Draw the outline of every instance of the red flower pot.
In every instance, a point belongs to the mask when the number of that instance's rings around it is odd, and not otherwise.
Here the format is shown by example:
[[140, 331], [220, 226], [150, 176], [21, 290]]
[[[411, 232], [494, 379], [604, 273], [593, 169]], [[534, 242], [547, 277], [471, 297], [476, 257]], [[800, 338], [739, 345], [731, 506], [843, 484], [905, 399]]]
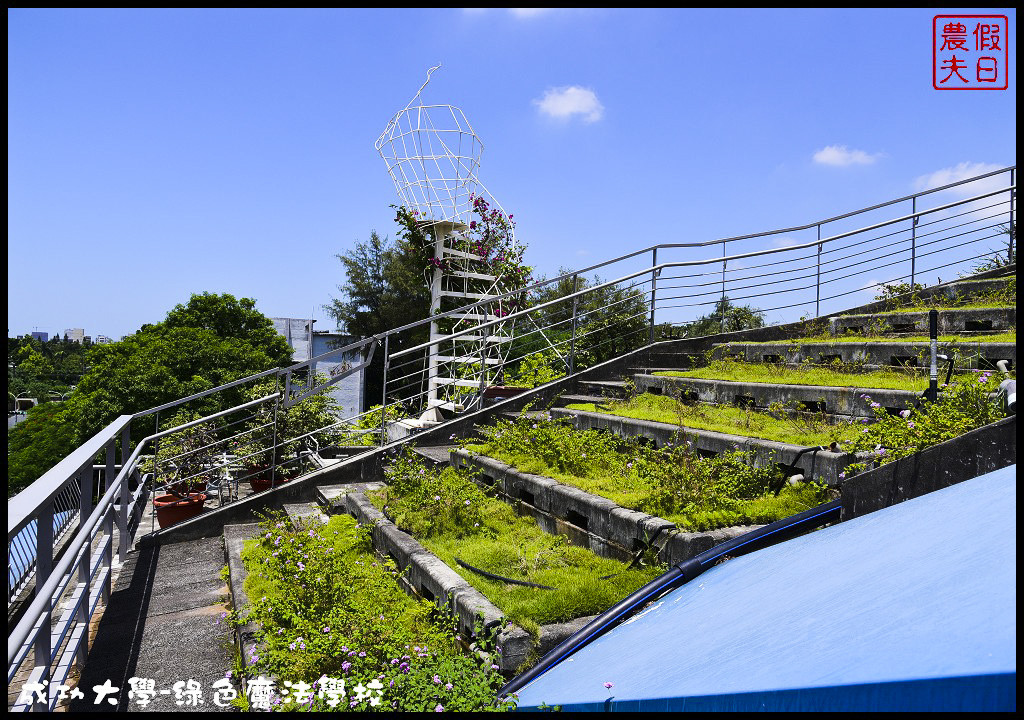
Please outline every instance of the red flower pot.
[[207, 496], [202, 493], [192, 493], [185, 497], [181, 497], [171, 494], [156, 496], [153, 501], [160, 527], [164, 528], [192, 518], [202, 513]]
[[[269, 489], [274, 476], [271, 468], [258, 469], [248, 478], [250, 485], [254, 492], [260, 492]], [[276, 478], [275, 487], [287, 482], [292, 478], [285, 478], [281, 476], [279, 472]]]

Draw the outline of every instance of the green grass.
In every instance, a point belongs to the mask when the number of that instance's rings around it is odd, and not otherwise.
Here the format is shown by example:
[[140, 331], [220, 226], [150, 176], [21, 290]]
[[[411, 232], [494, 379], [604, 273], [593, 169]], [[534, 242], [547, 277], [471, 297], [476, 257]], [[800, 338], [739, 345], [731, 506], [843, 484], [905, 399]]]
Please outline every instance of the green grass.
[[486, 441], [465, 446], [468, 451], [493, 457], [525, 473], [540, 474], [610, 500], [623, 507], [639, 510], [670, 520], [681, 528], [698, 531], [737, 525], [760, 524], [778, 520], [826, 501], [828, 493], [823, 485], [812, 483], [783, 488], [777, 496], [771, 490], [783, 480], [777, 468], [752, 465], [747, 453], [731, 452], [712, 458], [699, 457], [682, 438], [659, 451], [636, 440], [625, 441], [595, 430], [576, 430], [567, 423], [521, 417], [514, 420], [502, 420], [492, 427], [480, 428]]
[[[870, 342], [885, 343], [927, 343], [931, 339], [926, 335], [899, 336], [867, 335], [832, 336], [825, 334], [777, 341], [727, 343], [726, 345], [766, 345], [789, 344], [803, 344], [866, 343]], [[951, 335], [941, 335], [937, 338], [939, 343], [954, 344], [966, 346], [977, 343], [993, 343], [997, 342], [1016, 343], [1016, 331], [1011, 331], [987, 335], [973, 335], [969, 336]]]
[[855, 373], [839, 371], [819, 366], [805, 366], [793, 367], [785, 365], [737, 362], [732, 360], [715, 360], [707, 367], [686, 371], [660, 371], [653, 374], [660, 376], [718, 380], [727, 381], [862, 388], [895, 389], [922, 392], [928, 385], [928, 378], [922, 373], [915, 373], [895, 371], [880, 371], [869, 373]]
[[684, 427], [764, 439], [804, 446], [815, 445], [826, 445], [851, 439], [861, 426], [854, 427], [849, 423], [827, 425], [820, 417], [807, 412], [795, 418], [788, 417], [785, 412], [769, 413], [729, 406], [700, 404], [687, 405], [671, 397], [645, 393], [625, 401], [611, 402], [601, 409], [590, 403], [567, 405], [568, 409], [609, 414], [624, 417], [678, 425]]
[[821, 489], [807, 484], [786, 488], [777, 496], [766, 494], [757, 498], [736, 500], [731, 507], [686, 509], [674, 512], [661, 510], [657, 505], [659, 489], [636, 473], [622, 468], [609, 472], [596, 471], [590, 476], [562, 472], [527, 454], [511, 454], [484, 444], [467, 445], [468, 451], [492, 457], [508, 464], [525, 473], [542, 475], [610, 500], [623, 507], [652, 513], [689, 531], [702, 531], [725, 527], [755, 524], [766, 524], [814, 507], [826, 501]]
[[[391, 485], [368, 495], [379, 509], [389, 508], [404, 529], [435, 527], [432, 537], [415, 534], [419, 541], [494, 603], [512, 621], [535, 635], [542, 625], [600, 613], [662, 572], [660, 566], [642, 566], [629, 570], [624, 562], [598, 556], [588, 549], [570, 545], [565, 537], [546, 534], [532, 518], [518, 516], [510, 506], [496, 499], [482, 496], [475, 487], [452, 488], [459, 484], [473, 484], [466, 474], [447, 467], [441, 474], [448, 493], [436, 482], [437, 472], [406, 458], [404, 466], [405, 482], [395, 483], [408, 487], [408, 481], [423, 469], [424, 484], [439, 494], [424, 501], [417, 494], [415, 504], [434, 503], [439, 506], [433, 514], [430, 507], [421, 509], [428, 514], [444, 515], [449, 511], [440, 505], [468, 502], [474, 512], [465, 521], [429, 526], [403, 508], [403, 499]], [[489, 573], [554, 588], [550, 590], [517, 585], [487, 578], [460, 566], [455, 558]], [[478, 521], [468, 526], [468, 519]]]
[[965, 303], [961, 305], [927, 305], [927, 304], [888, 309], [884, 312], [868, 313], [853, 313], [844, 317], [864, 315], [879, 315], [905, 313], [924, 312], [934, 309], [940, 312], [963, 310], [1003, 308], [1015, 307], [1015, 301], [991, 300]]

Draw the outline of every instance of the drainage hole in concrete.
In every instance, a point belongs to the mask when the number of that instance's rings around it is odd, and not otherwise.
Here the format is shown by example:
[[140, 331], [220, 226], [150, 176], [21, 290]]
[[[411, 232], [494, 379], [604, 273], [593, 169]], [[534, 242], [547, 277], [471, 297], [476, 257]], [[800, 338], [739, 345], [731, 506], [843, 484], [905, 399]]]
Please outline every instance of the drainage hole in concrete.
[[580, 513], [569, 508], [566, 515], [566, 520], [570, 523], [586, 531], [588, 527], [588, 518]]

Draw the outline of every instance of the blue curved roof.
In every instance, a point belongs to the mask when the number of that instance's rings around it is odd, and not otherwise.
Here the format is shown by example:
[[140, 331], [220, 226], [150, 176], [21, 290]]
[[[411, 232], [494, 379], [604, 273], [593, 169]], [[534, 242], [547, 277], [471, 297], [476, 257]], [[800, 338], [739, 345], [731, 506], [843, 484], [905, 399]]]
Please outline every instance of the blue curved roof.
[[746, 710], [1015, 709], [1016, 653], [1016, 467], [1011, 467], [722, 563], [671, 593], [526, 685], [518, 694], [520, 709], [559, 704], [566, 710]]

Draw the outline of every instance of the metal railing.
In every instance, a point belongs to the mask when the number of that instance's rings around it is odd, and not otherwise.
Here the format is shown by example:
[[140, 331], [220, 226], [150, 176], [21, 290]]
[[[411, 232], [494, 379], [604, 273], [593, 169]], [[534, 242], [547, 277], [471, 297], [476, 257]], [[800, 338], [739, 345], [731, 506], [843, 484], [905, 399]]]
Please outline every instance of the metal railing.
[[[324, 465], [307, 461], [333, 444], [369, 451], [482, 406], [490, 386], [498, 384], [533, 386], [659, 340], [659, 329], [688, 326], [728, 303], [754, 307], [769, 325], [836, 312], [889, 283], [933, 283], [942, 274], [966, 272], [991, 253], [1015, 218], [1015, 166], [807, 225], [704, 242], [658, 244], [518, 290], [438, 314], [283, 368], [276, 368], [115, 420], [8, 503], [9, 604], [34, 581], [36, 592], [8, 639], [9, 683], [32, 652], [30, 679], [60, 684], [73, 663], [85, 660], [87, 625], [99, 601], [109, 595], [111, 571], [124, 560], [152, 496], [189, 493], [201, 481], [215, 488], [221, 504], [238, 500], [240, 484], [269, 471], [269, 488], [281, 484], [295, 471]], [[380, 405], [350, 417], [331, 416], [325, 390], [356, 373], [373, 374], [379, 366]], [[435, 340], [415, 341], [433, 323], [470, 313], [492, 318]], [[318, 361], [345, 355], [357, 358], [326, 379], [314, 373]], [[427, 407], [431, 380], [449, 385], [448, 401], [440, 408]], [[153, 420], [153, 431], [132, 446], [131, 424]], [[447, 357], [429, 374], [428, 355]], [[97, 484], [92, 469], [99, 457], [104, 483]], [[55, 625], [52, 616], [61, 601], [68, 607]], [[55, 556], [58, 536], [73, 534]], [[615, 276], [609, 280], [585, 277], [598, 271]], [[520, 310], [505, 313], [513, 296]]]

